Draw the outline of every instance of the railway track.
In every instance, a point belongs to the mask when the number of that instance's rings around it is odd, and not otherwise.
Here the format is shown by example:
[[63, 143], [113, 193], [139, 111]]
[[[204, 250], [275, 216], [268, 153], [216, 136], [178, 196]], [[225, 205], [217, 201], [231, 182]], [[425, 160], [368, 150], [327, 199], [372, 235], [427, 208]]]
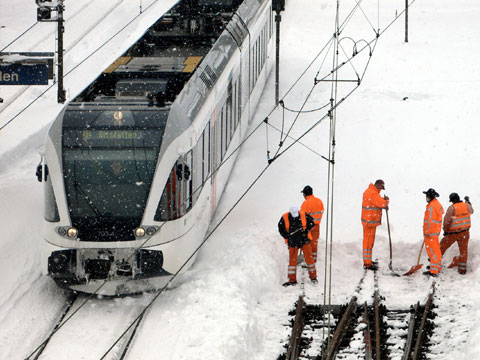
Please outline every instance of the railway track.
[[78, 298], [78, 293], [70, 293], [67, 298], [65, 306], [56, 322], [49, 333], [45, 339], [26, 359], [30, 359], [35, 360], [39, 359], [41, 355], [42, 355], [48, 344], [54, 335], [61, 326], [63, 321], [74, 305]]
[[[75, 314], [88, 302], [93, 299], [90, 297], [81, 297], [76, 293], [72, 293], [66, 298], [66, 303], [52, 327], [44, 339], [24, 360], [34, 360], [51, 358], [59, 353], [58, 348], [63, 346], [65, 341], [76, 341], [77, 339], [72, 339], [70, 334], [81, 334], [85, 323], [91, 324], [91, 328], [89, 332], [94, 336], [100, 332], [95, 330], [95, 325], [100, 328], [108, 327], [108, 322], [99, 319], [97, 314], [90, 314], [92, 306], [96, 309], [98, 304], [91, 304], [87, 312], [82, 315]], [[92, 358], [114, 360], [120, 360], [127, 359], [129, 350], [139, 332], [140, 325], [145, 316], [143, 311], [136, 318], [132, 319], [133, 314], [138, 314], [143, 307], [138, 305], [133, 307], [123, 309], [119, 308], [120, 312], [124, 311], [124, 313], [115, 315], [119, 320], [115, 333], [111, 335], [119, 339], [107, 350], [107, 346], [111, 344], [106, 343], [104, 348], [95, 349], [92, 353], [87, 349], [88, 356]], [[106, 312], [111, 311], [112, 304], [116, 308], [115, 299], [104, 299], [99, 301], [103, 307], [100, 312]], [[78, 339], [81, 342], [97, 341], [93, 339]], [[72, 315], [76, 315], [72, 322], [67, 325]], [[94, 325], [92, 318], [97, 318], [96, 324]], [[121, 335], [118, 331], [126, 329]], [[128, 324], [132, 325], [127, 328]], [[78, 318], [82, 318], [79, 322]]]
[[362, 292], [364, 280], [371, 275], [365, 271], [353, 295], [346, 304], [325, 306], [306, 303], [303, 296], [299, 297], [296, 303], [295, 310], [291, 312], [291, 334], [285, 352], [279, 356], [277, 360], [314, 360], [349, 359], [386, 360], [391, 359], [412, 360], [423, 359], [428, 352], [429, 341], [434, 325], [433, 301], [435, 292], [435, 281], [429, 289], [427, 300], [422, 305], [420, 301], [406, 309], [387, 309], [380, 293], [377, 272], [373, 272], [374, 282], [374, 290], [370, 300], [360, 302], [358, 294]]

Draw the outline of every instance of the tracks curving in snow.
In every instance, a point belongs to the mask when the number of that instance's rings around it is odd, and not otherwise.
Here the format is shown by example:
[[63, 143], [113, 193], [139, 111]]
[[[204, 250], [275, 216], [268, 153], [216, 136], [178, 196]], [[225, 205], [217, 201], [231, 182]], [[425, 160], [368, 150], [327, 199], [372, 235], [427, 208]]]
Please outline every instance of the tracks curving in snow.
[[[347, 304], [335, 305], [325, 305], [307, 304], [302, 295], [298, 299], [295, 310], [290, 313], [293, 318], [290, 325], [292, 329], [289, 341], [285, 347], [287, 351], [279, 356], [278, 360], [299, 360], [320, 359], [324, 360], [343, 359], [379, 359], [416, 360], [425, 357], [429, 352], [430, 340], [434, 327], [433, 300], [435, 292], [435, 280], [427, 287], [428, 292], [425, 303], [421, 304], [420, 299], [415, 305], [405, 309], [387, 309], [384, 299], [380, 294], [378, 271], [368, 273], [366, 269], [352, 296]], [[367, 292], [371, 290], [368, 286], [367, 282], [373, 282], [373, 294], [368, 295], [368, 300], [363, 301]]]

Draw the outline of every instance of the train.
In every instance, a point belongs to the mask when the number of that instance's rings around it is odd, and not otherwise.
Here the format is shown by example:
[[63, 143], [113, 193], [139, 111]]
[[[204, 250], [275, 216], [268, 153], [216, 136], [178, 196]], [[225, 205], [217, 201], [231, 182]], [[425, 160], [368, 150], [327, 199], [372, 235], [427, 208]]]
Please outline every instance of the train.
[[238, 148], [244, 138], [273, 65], [273, 21], [271, 0], [181, 0], [157, 20], [142, 36], [78, 95], [68, 103], [55, 119], [48, 130], [41, 161], [35, 174], [44, 187], [44, 216], [42, 272], [52, 278], [59, 287], [73, 291], [110, 296], [124, 295], [159, 290], [176, 274], [185, 272], [195, 261], [193, 254], [205, 236], [232, 169]]

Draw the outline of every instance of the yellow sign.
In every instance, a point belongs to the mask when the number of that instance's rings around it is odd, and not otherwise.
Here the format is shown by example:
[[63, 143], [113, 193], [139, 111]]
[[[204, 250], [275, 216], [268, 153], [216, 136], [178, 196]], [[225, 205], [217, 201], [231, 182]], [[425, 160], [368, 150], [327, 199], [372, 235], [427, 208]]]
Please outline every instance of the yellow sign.
[[142, 138], [142, 134], [132, 130], [100, 130], [96, 131], [88, 130], [84, 130], [82, 133], [82, 137], [84, 141], [93, 140], [134, 140]]

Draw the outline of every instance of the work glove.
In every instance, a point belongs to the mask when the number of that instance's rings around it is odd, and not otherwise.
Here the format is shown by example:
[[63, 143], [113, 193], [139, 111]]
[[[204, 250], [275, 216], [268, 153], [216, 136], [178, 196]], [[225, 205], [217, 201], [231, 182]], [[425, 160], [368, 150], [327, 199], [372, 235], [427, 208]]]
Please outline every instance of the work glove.
[[464, 199], [466, 203], [470, 204], [470, 201], [469, 196], [465, 196]]

